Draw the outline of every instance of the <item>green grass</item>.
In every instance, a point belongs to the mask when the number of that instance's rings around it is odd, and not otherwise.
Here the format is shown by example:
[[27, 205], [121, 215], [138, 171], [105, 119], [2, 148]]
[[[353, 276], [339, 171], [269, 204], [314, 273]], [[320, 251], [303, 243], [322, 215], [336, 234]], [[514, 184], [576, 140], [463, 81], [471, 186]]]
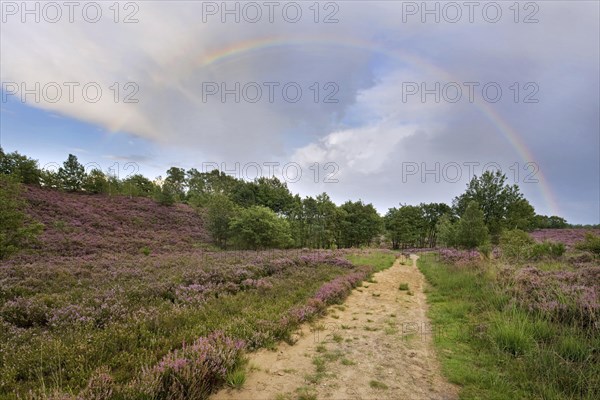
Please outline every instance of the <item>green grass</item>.
[[399, 286], [399, 290], [404, 291], [405, 291], [409, 290], [409, 286], [408, 283], [401, 283]]
[[431, 285], [427, 292], [430, 320], [438, 328], [432, 336], [442, 364], [443, 372], [450, 381], [462, 387], [460, 399], [600, 399], [600, 359], [598, 353], [600, 346], [600, 335], [575, 326], [566, 325], [548, 320], [542, 315], [534, 314], [513, 305], [503, 288], [495, 280], [494, 264], [488, 264], [467, 268], [448, 265], [436, 261], [434, 255], [423, 255], [417, 263]]
[[375, 380], [371, 380], [368, 385], [372, 388], [380, 390], [387, 390], [388, 388], [388, 386], [384, 383]]
[[374, 272], [378, 272], [386, 269], [392, 266], [395, 260], [394, 254], [386, 252], [372, 251], [365, 254], [348, 255], [347, 257], [350, 262], [357, 265], [368, 265], [374, 267]]
[[238, 390], [242, 388], [246, 380], [246, 371], [241, 367], [228, 373], [227, 378], [226, 376], [226, 381], [229, 386]]

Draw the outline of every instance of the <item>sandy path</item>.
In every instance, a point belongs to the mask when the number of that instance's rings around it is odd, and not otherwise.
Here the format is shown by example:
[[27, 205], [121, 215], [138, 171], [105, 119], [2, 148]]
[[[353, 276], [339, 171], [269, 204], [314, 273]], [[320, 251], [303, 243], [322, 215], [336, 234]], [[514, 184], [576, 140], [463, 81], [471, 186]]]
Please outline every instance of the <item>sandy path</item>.
[[[431, 342], [432, 338], [426, 316], [427, 306], [424, 291], [425, 279], [416, 266], [416, 256], [412, 256], [412, 265], [402, 265], [399, 259], [392, 267], [373, 276], [374, 283], [365, 282], [363, 286], [355, 289], [342, 306], [333, 306], [328, 309], [328, 314], [310, 326], [303, 326], [297, 335], [298, 341], [292, 346], [282, 342], [275, 351], [263, 350], [250, 354], [250, 369], [244, 387], [240, 390], [225, 389], [214, 395], [211, 400], [295, 400], [300, 395], [316, 395], [316, 399], [378, 399], [457, 399], [457, 388], [446, 381], [441, 375]], [[408, 283], [409, 291], [399, 289], [400, 283]]]

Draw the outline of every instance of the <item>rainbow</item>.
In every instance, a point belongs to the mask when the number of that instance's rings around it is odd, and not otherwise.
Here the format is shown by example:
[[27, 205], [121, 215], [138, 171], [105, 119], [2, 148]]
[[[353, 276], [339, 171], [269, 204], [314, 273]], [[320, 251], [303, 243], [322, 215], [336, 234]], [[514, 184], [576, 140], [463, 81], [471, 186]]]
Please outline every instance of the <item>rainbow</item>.
[[[265, 37], [237, 42], [226, 47], [216, 49], [193, 60], [184, 67], [189, 74], [194, 70], [233, 60], [253, 52], [292, 46], [321, 46], [342, 47], [378, 53], [390, 58], [414, 65], [442, 76], [450, 82], [459, 81], [445, 70], [421, 57], [400, 49], [388, 49], [377, 43], [342, 37], [329, 37], [321, 35], [317, 36], [303, 36], [295, 38], [277, 36]], [[504, 137], [516, 151], [524, 162], [534, 162], [535, 157], [519, 133], [506, 121], [502, 117], [491, 105], [486, 102], [479, 101], [472, 104], [479, 110]], [[536, 176], [539, 182], [540, 193], [552, 215], [560, 215], [558, 203], [543, 172], [539, 170]], [[174, 58], [180, 60], [185, 59], [187, 54], [192, 54], [180, 48], [181, 56]], [[180, 89], [192, 99], [196, 96], [180, 86]]]

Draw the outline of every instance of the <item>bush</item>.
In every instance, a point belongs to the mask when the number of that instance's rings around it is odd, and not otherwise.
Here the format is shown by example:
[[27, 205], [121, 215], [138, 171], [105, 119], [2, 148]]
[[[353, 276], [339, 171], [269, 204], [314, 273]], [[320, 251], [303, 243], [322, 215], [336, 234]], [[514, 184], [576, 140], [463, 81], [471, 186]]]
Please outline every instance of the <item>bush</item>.
[[502, 252], [502, 256], [510, 260], [520, 260], [525, 259], [529, 256], [530, 248], [535, 243], [528, 233], [518, 229], [513, 230], [507, 230], [502, 233], [500, 239], [500, 248]]
[[565, 245], [563, 243], [553, 242], [544, 242], [542, 243], [537, 243], [531, 246], [529, 252], [529, 258], [537, 260], [545, 258], [552, 258], [552, 259], [561, 257], [565, 253], [566, 249]]
[[49, 310], [45, 303], [35, 298], [26, 298], [20, 297], [16, 299], [6, 302], [0, 311], [0, 316], [6, 321], [20, 328], [29, 328], [35, 326], [44, 326], [48, 323], [49, 317]]
[[578, 243], [574, 246], [578, 249], [588, 251], [593, 253], [596, 255], [600, 255], [600, 235], [595, 235], [591, 233], [587, 233], [583, 242]]
[[284, 248], [290, 245], [292, 241], [289, 222], [281, 218], [269, 208], [261, 206], [254, 206], [249, 208], [241, 210], [236, 216], [231, 219], [230, 227], [236, 241], [244, 248], [253, 249], [278, 248]]
[[216, 332], [206, 337], [201, 337], [190, 345], [184, 344], [181, 349], [170, 352], [155, 366], [144, 371], [142, 379], [134, 384], [134, 392], [149, 398], [160, 400], [165, 399], [173, 400], [196, 399], [207, 399], [213, 389], [226, 382], [230, 372], [243, 362], [242, 353], [244, 342], [231, 339], [220, 332]]

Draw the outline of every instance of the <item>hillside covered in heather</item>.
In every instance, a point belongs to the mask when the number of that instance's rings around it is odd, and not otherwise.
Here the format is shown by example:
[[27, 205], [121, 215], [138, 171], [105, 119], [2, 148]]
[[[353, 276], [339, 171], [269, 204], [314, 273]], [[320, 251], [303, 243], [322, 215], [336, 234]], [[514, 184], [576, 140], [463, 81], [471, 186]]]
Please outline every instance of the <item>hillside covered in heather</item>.
[[107, 252], [132, 254], [142, 252], [160, 253], [187, 250], [200, 246], [211, 239], [205, 229], [202, 213], [185, 204], [177, 204], [171, 207], [162, 206], [150, 198], [83, 194], [46, 189], [31, 185], [24, 185], [22, 194], [27, 201], [27, 213], [35, 220], [44, 224], [44, 229], [34, 250], [42, 251], [46, 255], [77, 256]]

